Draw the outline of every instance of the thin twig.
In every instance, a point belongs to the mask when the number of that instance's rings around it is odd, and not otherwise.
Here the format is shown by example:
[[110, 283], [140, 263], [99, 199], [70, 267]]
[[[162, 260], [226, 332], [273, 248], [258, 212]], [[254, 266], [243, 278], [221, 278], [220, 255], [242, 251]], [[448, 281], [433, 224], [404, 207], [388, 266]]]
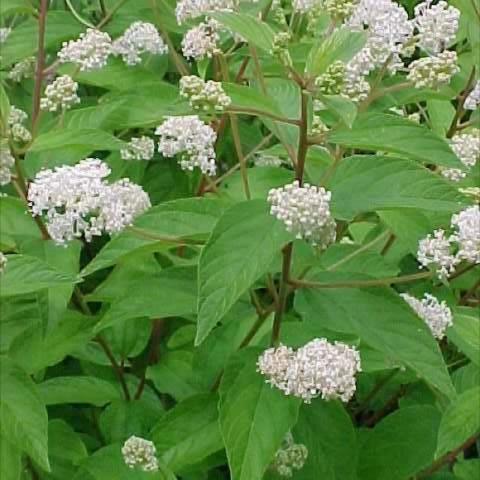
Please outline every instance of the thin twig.
[[48, 7], [48, 0], [40, 0], [40, 6], [38, 24], [38, 36], [37, 41], [38, 45], [35, 74], [32, 111], [32, 136], [35, 136], [40, 113], [40, 103], [42, 88], [45, 57], [45, 36], [46, 22]]
[[248, 200], [251, 196], [248, 178], [248, 174], [247, 163], [243, 154], [238, 125], [237, 117], [233, 114], [229, 114], [233, 140], [240, 167], [242, 182], [245, 195]]
[[459, 302], [459, 305], [467, 305], [469, 300], [476, 292], [480, 287], [480, 278], [461, 298]]

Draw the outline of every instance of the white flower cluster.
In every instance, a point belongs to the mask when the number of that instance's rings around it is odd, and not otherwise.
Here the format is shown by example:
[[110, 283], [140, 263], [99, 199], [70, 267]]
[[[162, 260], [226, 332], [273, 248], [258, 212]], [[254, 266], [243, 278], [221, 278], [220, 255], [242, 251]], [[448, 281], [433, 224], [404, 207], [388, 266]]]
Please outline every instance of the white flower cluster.
[[27, 128], [22, 124], [27, 120], [28, 116], [24, 111], [12, 105], [10, 108], [9, 116], [7, 121], [9, 129], [8, 133], [15, 142], [28, 143], [31, 139], [31, 134]]
[[112, 184], [108, 184], [104, 178], [110, 174], [110, 168], [99, 159], [88, 158], [73, 166], [64, 166], [40, 171], [30, 185], [28, 193], [28, 200], [33, 215], [46, 215], [47, 230], [55, 242], [62, 244], [83, 235], [87, 242], [91, 241], [94, 236], [100, 236], [104, 232], [111, 234], [120, 231], [132, 223], [134, 218], [151, 206], [148, 196], [140, 186], [132, 183], [127, 179], [120, 180]]
[[293, 475], [295, 470], [301, 470], [306, 462], [308, 455], [308, 450], [306, 446], [302, 444], [296, 444], [290, 431], [285, 437], [280, 448], [279, 448], [275, 454], [274, 460], [271, 465], [271, 468], [281, 476], [287, 478], [291, 478]]
[[480, 263], [480, 209], [478, 205], [474, 205], [452, 216], [451, 225], [453, 232], [450, 236], [442, 229], [436, 230], [420, 241], [417, 253], [417, 258], [423, 268], [432, 265], [435, 269], [440, 279], [446, 279], [454, 272], [458, 264], [463, 260], [476, 264]]
[[153, 159], [155, 146], [154, 140], [146, 136], [141, 137], [132, 137], [130, 141], [125, 148], [120, 150], [121, 158], [125, 160], [149, 160]]
[[77, 65], [81, 71], [88, 71], [103, 68], [107, 63], [109, 55], [112, 53], [112, 43], [109, 35], [96, 29], [87, 29], [87, 31], [81, 34], [78, 39], [63, 43], [62, 48], [58, 53], [58, 57], [61, 63], [71, 62]]
[[6, 41], [12, 30], [11, 28], [7, 27], [4, 27], [0, 28], [0, 44], [2, 44]]
[[80, 99], [77, 94], [78, 84], [68, 75], [62, 75], [54, 80], [54, 81], [45, 88], [45, 97], [41, 98], [40, 108], [52, 112], [56, 112], [57, 110], [64, 111], [68, 109], [73, 105], [79, 103]]
[[427, 0], [417, 5], [414, 10], [415, 14], [414, 23], [417, 32], [418, 45], [423, 49], [430, 53], [437, 54], [444, 50], [455, 38], [458, 28], [460, 16], [460, 12], [457, 8], [448, 5], [447, 1], [440, 1], [434, 5], [432, 0]]
[[477, 81], [473, 89], [465, 100], [464, 107], [467, 110], [475, 110], [479, 107], [480, 103], [480, 81]]
[[7, 76], [8, 79], [13, 81], [19, 84], [23, 79], [30, 78], [33, 74], [36, 63], [35, 57], [31, 56], [15, 64], [9, 72]]
[[283, 160], [281, 158], [274, 155], [260, 153], [256, 155], [255, 156], [254, 161], [254, 165], [257, 167], [279, 167], [283, 164]]
[[185, 170], [193, 170], [196, 166], [205, 174], [214, 175], [216, 171], [214, 146], [216, 139], [216, 133], [210, 126], [203, 123], [196, 114], [189, 116], [167, 117], [164, 123], [157, 128], [155, 133], [159, 136], [158, 151], [165, 157], [172, 157], [179, 155], [181, 168]]
[[8, 258], [2, 253], [4, 252], [0, 252], [0, 275], [4, 273], [8, 260]]
[[221, 51], [217, 45], [220, 39], [219, 32], [219, 23], [212, 19], [210, 19], [187, 31], [183, 38], [181, 45], [183, 54], [187, 58], [192, 58], [197, 61], [206, 58], [210, 58]]
[[406, 78], [413, 83], [416, 88], [426, 88], [437, 89], [442, 86], [449, 83], [453, 75], [459, 72], [459, 68], [457, 64], [457, 54], [453, 51], [444, 51], [435, 56], [427, 57], [423, 57], [412, 62], [409, 66], [409, 72]]
[[188, 76], [183, 76], [180, 81], [180, 95], [189, 100], [190, 106], [196, 110], [201, 110], [205, 111], [214, 110], [220, 112], [224, 111], [231, 103], [231, 99], [225, 92], [221, 83], [210, 80], [206, 81], [194, 75], [190, 75]]
[[[452, 138], [450, 146], [462, 163], [467, 167], [467, 171], [474, 167], [480, 155], [480, 130], [476, 129], [471, 133], [457, 134]], [[459, 169], [442, 169], [442, 175], [453, 181], [458, 181], [465, 177], [467, 173]]]
[[440, 302], [437, 298], [430, 294], [426, 293], [421, 301], [408, 294], [405, 293], [400, 295], [427, 325], [430, 329], [434, 337], [440, 340], [445, 336], [445, 330], [453, 324], [452, 313], [450, 309], [445, 301]]
[[121, 449], [125, 464], [132, 469], [137, 467], [146, 472], [157, 472], [159, 467], [156, 455], [156, 450], [153, 442], [147, 440], [136, 436], [130, 436]]
[[271, 204], [271, 208], [270, 213], [280, 220], [285, 224], [287, 230], [295, 234], [296, 238], [303, 239], [310, 241], [321, 248], [326, 248], [330, 243], [334, 242], [336, 235], [336, 224], [330, 213], [330, 205], [331, 193], [326, 191], [323, 187], [318, 187], [307, 184], [301, 186], [297, 180], [292, 183], [276, 189], [271, 189], [268, 195], [268, 200]]
[[7, 143], [2, 142], [0, 145], [0, 186], [3, 186], [9, 184], [11, 180], [11, 168], [14, 166], [15, 162], [14, 158], [11, 153], [10, 149]]
[[199, 17], [213, 11], [234, 11], [238, 6], [239, 0], [179, 0], [176, 6], [176, 16], [177, 20], [180, 25], [187, 20]]
[[155, 55], [160, 55], [168, 52], [168, 48], [161, 37], [154, 25], [146, 22], [136, 21], [129, 26], [125, 31], [122, 36], [115, 40], [112, 45], [112, 53], [115, 55], [121, 55], [125, 63], [130, 66], [138, 64], [142, 61], [141, 54], [148, 53]]
[[267, 382], [283, 391], [287, 395], [292, 395], [303, 399], [305, 403], [310, 403], [311, 399], [321, 396], [324, 400], [340, 399], [344, 402], [348, 402], [354, 394], [356, 389], [355, 375], [361, 371], [360, 355], [355, 348], [339, 342], [332, 344], [323, 338], [313, 340], [297, 350], [284, 346], [267, 349], [259, 358], [257, 364], [258, 371], [267, 377]]

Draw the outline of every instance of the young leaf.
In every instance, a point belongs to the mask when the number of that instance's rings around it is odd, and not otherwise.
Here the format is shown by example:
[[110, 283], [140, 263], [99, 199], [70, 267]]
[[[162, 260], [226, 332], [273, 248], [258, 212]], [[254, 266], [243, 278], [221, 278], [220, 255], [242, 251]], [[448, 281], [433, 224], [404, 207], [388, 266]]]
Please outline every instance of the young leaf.
[[296, 421], [301, 400], [291, 397], [287, 397], [267, 384], [262, 376], [256, 372], [256, 362], [261, 350], [252, 348], [241, 352], [231, 359], [225, 371], [220, 388], [220, 426], [226, 449], [232, 480], [261, 480], [287, 432], [292, 428]]
[[201, 255], [199, 263], [199, 295], [196, 344], [200, 344], [236, 301], [262, 274], [266, 273], [275, 257], [279, 254], [281, 249], [291, 238], [282, 224], [269, 214], [267, 203], [258, 199], [241, 203], [226, 211], [215, 227]]

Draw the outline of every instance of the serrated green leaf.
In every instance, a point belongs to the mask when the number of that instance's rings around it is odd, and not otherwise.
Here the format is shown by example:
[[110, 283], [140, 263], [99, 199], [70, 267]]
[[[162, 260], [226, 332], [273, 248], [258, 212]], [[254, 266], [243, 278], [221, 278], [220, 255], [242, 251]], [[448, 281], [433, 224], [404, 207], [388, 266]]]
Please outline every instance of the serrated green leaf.
[[300, 403], [299, 399], [292, 397], [287, 397], [266, 383], [264, 378], [256, 371], [256, 362], [261, 350], [252, 348], [243, 351], [231, 359], [225, 371], [220, 388], [220, 401], [219, 406], [221, 430], [226, 449], [232, 480], [261, 480], [286, 434], [296, 422]]
[[411, 159], [429, 164], [458, 168], [464, 170], [465, 166], [460, 161], [453, 152], [446, 141], [429, 130], [424, 126], [419, 125], [407, 119], [398, 116], [375, 113], [365, 113], [358, 115], [351, 129], [343, 128], [332, 130], [327, 137], [330, 142], [353, 148], [368, 150], [375, 150], [402, 155]]
[[27, 454], [43, 469], [48, 471], [50, 468], [48, 459], [47, 430], [47, 412], [33, 382], [28, 375], [10, 360], [2, 355], [0, 359], [1, 364], [0, 373], [0, 418], [2, 437], [6, 437], [12, 445]]
[[281, 249], [292, 237], [285, 229], [283, 225], [270, 215], [267, 202], [259, 200], [252, 200], [235, 205], [220, 218], [202, 252], [199, 263], [199, 293], [196, 343], [200, 344], [239, 298], [262, 274], [266, 273], [275, 257], [279, 254]]
[[158, 454], [161, 459], [173, 472], [178, 473], [189, 466], [200, 462], [210, 455], [222, 449], [223, 445], [219, 427], [217, 406], [218, 400], [217, 396], [212, 394], [201, 394], [189, 398], [181, 402], [163, 416], [153, 428], [151, 435]]
[[395, 208], [403, 208], [427, 210], [437, 212], [442, 211], [453, 213], [461, 209], [466, 204], [466, 199], [451, 184], [422, 166], [410, 160], [380, 156], [369, 156], [365, 155], [349, 157], [341, 161], [328, 187], [332, 192], [332, 212], [336, 218], [351, 220], [360, 213], [370, 212]]
[[435, 454], [436, 458], [440, 457], [446, 453], [460, 446], [470, 437], [480, 431], [480, 387], [478, 386], [462, 393], [448, 406], [442, 417], [438, 434], [438, 439], [437, 448]]

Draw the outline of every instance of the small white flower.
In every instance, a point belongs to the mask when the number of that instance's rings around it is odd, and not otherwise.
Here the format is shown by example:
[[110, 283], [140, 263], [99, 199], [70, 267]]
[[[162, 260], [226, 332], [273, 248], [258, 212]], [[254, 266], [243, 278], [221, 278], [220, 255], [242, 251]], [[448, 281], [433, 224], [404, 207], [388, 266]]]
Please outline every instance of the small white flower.
[[8, 260], [8, 258], [2, 253], [4, 252], [0, 252], [0, 275], [4, 273]]
[[445, 301], [440, 302], [437, 298], [430, 294], [426, 293], [423, 299], [419, 300], [411, 295], [405, 293], [400, 295], [427, 325], [430, 329], [434, 337], [440, 340], [445, 336], [446, 329], [453, 324], [452, 314], [450, 309]]
[[442, 175], [452, 181], [459, 181], [467, 176], [467, 174], [475, 165], [480, 155], [480, 131], [476, 129], [472, 133], [458, 134], [452, 138], [450, 146], [459, 159], [467, 168], [467, 172], [465, 172], [459, 169], [442, 169]]
[[179, 24], [180, 25], [187, 20], [199, 17], [213, 11], [233, 11], [237, 9], [239, 1], [237, 0], [178, 0], [176, 7], [176, 17]]
[[141, 187], [132, 183], [126, 178], [110, 184], [104, 179], [111, 173], [109, 167], [100, 160], [88, 158], [73, 166], [64, 166], [40, 171], [30, 185], [28, 193], [28, 201], [33, 215], [45, 215], [47, 229], [53, 240], [59, 244], [63, 244], [75, 238], [83, 236], [88, 243], [95, 236], [100, 236], [105, 232], [109, 234], [115, 233], [120, 231], [132, 223], [135, 218], [151, 206], [148, 196]]
[[267, 154], [261, 153], [259, 153], [255, 155], [254, 161], [254, 165], [257, 167], [279, 167], [283, 164], [283, 160], [281, 158], [274, 155]]
[[231, 103], [231, 99], [224, 91], [221, 83], [210, 80], [206, 82], [199, 77], [192, 75], [182, 77], [180, 81], [180, 95], [188, 99], [191, 106], [196, 110], [208, 111], [213, 110], [220, 112], [224, 111]]
[[283, 391], [285, 395], [292, 395], [303, 399], [305, 403], [310, 403], [311, 399], [321, 396], [324, 400], [339, 399], [347, 403], [354, 395], [356, 388], [355, 375], [361, 371], [360, 356], [355, 348], [339, 342], [332, 344], [323, 338], [313, 340], [296, 351], [283, 346], [266, 350], [259, 358], [257, 363], [258, 371], [267, 377], [267, 382]]
[[428, 0], [418, 4], [415, 8], [415, 14], [414, 25], [418, 32], [418, 43], [420, 47], [429, 52], [436, 54], [444, 50], [455, 38], [458, 28], [460, 16], [460, 12], [457, 8], [448, 5], [447, 1], [441, 1], [434, 5], [432, 0]]
[[79, 66], [81, 71], [89, 71], [103, 68], [107, 63], [109, 55], [112, 53], [112, 45], [110, 36], [105, 32], [94, 29], [89, 29], [84, 33], [80, 34], [78, 39], [63, 43], [62, 48], [58, 53], [58, 57], [61, 63], [71, 62]]
[[155, 146], [154, 140], [146, 136], [141, 137], [133, 137], [127, 145], [127, 147], [121, 150], [121, 158], [125, 160], [149, 160], [153, 159]]
[[32, 56], [25, 59], [15, 64], [8, 74], [7, 78], [19, 84], [23, 79], [30, 78], [33, 74], [36, 63], [36, 59]]
[[457, 64], [457, 54], [453, 51], [444, 51], [435, 56], [429, 57], [424, 57], [414, 61], [409, 66], [409, 72], [407, 76], [408, 80], [415, 84], [415, 88], [426, 88], [437, 89], [441, 86], [449, 83], [453, 75], [459, 72], [459, 68]]
[[430, 233], [426, 238], [420, 240], [417, 254], [417, 258], [423, 268], [432, 265], [436, 270], [439, 278], [444, 279], [449, 277], [454, 271], [460, 260], [452, 253], [452, 246], [450, 237], [446, 236], [445, 230], [440, 229], [433, 232], [433, 237]]
[[452, 216], [451, 222], [451, 226], [454, 231], [451, 240], [456, 242], [458, 245], [457, 259], [479, 264], [480, 262], [480, 208], [477, 204], [473, 206], [469, 207], [459, 213]]
[[112, 45], [112, 52], [116, 55], [121, 55], [124, 61], [128, 65], [135, 65], [141, 62], [141, 54], [148, 53], [155, 55], [161, 55], [168, 52], [168, 48], [161, 37], [159, 33], [153, 24], [139, 21], [136, 21], [130, 25], [121, 37], [115, 40]]
[[121, 451], [125, 462], [128, 467], [132, 469], [136, 467], [146, 472], [155, 472], [159, 469], [155, 446], [152, 442], [137, 436], [131, 436], [124, 444]]
[[476, 110], [480, 104], [480, 81], [477, 81], [472, 91], [471, 91], [464, 104], [464, 108], [468, 110]]
[[330, 204], [331, 194], [322, 187], [318, 187], [307, 184], [300, 186], [298, 180], [292, 183], [280, 188], [270, 190], [268, 196], [268, 200], [271, 204], [271, 208], [270, 213], [285, 224], [286, 229], [297, 237], [310, 241], [321, 248], [326, 248], [330, 243], [334, 242], [336, 234], [336, 224], [330, 213]]
[[68, 109], [73, 105], [79, 103], [80, 99], [77, 94], [78, 85], [69, 75], [61, 75], [45, 88], [45, 95], [41, 100], [40, 106], [44, 110], [55, 112], [58, 110], [64, 111]]
[[179, 155], [180, 159], [179, 163], [182, 169], [187, 170], [193, 170], [196, 166], [205, 174], [214, 175], [216, 170], [214, 145], [216, 140], [216, 133], [210, 126], [203, 123], [196, 114], [189, 116], [167, 117], [164, 123], [158, 127], [155, 132], [159, 137], [158, 150], [163, 156], [168, 158]]
[[217, 45], [220, 39], [218, 31], [220, 25], [215, 20], [209, 19], [208, 21], [200, 23], [199, 25], [187, 31], [182, 41], [182, 49], [183, 55], [187, 58], [192, 58], [197, 61], [205, 58], [210, 58], [221, 51]]

